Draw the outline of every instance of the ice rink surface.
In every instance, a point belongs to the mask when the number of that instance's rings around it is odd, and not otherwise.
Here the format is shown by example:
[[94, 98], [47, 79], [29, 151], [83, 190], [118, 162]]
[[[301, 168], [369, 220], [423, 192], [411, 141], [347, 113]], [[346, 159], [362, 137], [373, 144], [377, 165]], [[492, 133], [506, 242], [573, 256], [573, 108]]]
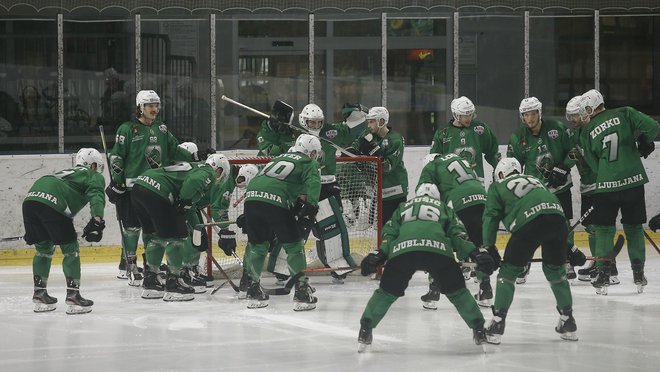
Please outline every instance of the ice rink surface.
[[[84, 264], [82, 271], [81, 295], [95, 301], [92, 313], [82, 315], [66, 315], [64, 278], [60, 266], [52, 266], [48, 292], [59, 299], [58, 308], [54, 312], [37, 314], [32, 311], [32, 280], [30, 267], [0, 267], [0, 371], [360, 371], [619, 371], [657, 371], [660, 364], [660, 256], [650, 246], [647, 253], [646, 275], [649, 283], [642, 294], [637, 294], [626, 252], [622, 252], [618, 262], [620, 285], [610, 287], [608, 296], [597, 296], [589, 283], [574, 281], [572, 287], [579, 342], [562, 341], [554, 331], [558, 318], [553, 296], [538, 263], [533, 264], [527, 284], [517, 285], [514, 301], [506, 321], [506, 328], [501, 345], [477, 346], [473, 344], [472, 333], [445, 297], [440, 298], [438, 311], [424, 310], [418, 297], [427, 291], [426, 275], [418, 272], [404, 296], [395, 303], [374, 333], [374, 344], [366, 354], [356, 353], [360, 315], [378, 282], [351, 275], [343, 285], [332, 284], [329, 276], [312, 277], [319, 301], [316, 311], [293, 312], [291, 296], [271, 296], [270, 305], [262, 309], [246, 309], [244, 300], [238, 300], [229, 286], [223, 287], [215, 295], [199, 294], [192, 302], [174, 303], [140, 299], [140, 291], [115, 278], [116, 264]], [[266, 277], [264, 287], [275, 287], [274, 278]], [[482, 309], [488, 323], [491, 317], [490, 309]], [[478, 286], [470, 280], [468, 287], [473, 293]]]

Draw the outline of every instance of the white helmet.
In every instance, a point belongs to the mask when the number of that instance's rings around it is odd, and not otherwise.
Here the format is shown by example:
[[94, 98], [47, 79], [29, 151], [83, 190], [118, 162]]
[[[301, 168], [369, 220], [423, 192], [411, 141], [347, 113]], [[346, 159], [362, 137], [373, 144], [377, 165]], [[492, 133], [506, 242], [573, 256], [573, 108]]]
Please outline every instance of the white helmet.
[[468, 97], [462, 96], [453, 100], [452, 101], [450, 106], [451, 108], [452, 114], [455, 120], [459, 120], [460, 116], [468, 115], [472, 115], [475, 111], [475, 107], [472, 101]]
[[582, 95], [586, 100], [585, 107], [587, 114], [592, 115], [596, 108], [601, 105], [604, 105], [604, 99], [602, 95], [599, 91], [595, 89], [591, 89]]
[[573, 122], [572, 119], [576, 115], [578, 115], [581, 122], [585, 121], [589, 118], [589, 114], [587, 114], [586, 109], [586, 99], [583, 95], [578, 95], [569, 100], [566, 106], [566, 119], [571, 123]]
[[196, 144], [192, 142], [184, 142], [178, 145], [178, 146], [184, 149], [190, 153], [190, 154], [194, 154], [198, 152], [198, 148]]
[[156, 92], [152, 90], [142, 90], [137, 93], [136, 98], [136, 106], [140, 107], [143, 112], [145, 104], [158, 103], [160, 104], [161, 102], [160, 98]]
[[[324, 118], [324, 113], [318, 105], [314, 104], [309, 104], [304, 107], [299, 115], [299, 123], [301, 127], [305, 129], [314, 134], [319, 135], [320, 131], [323, 126]], [[308, 125], [309, 120], [317, 122], [318, 127], [313, 128]]]
[[416, 194], [417, 197], [423, 196], [427, 196], [432, 197], [430, 198], [440, 199], [440, 194], [438, 189], [436, 185], [431, 183], [422, 183], [417, 187]]
[[220, 183], [224, 182], [229, 176], [230, 170], [230, 164], [228, 158], [224, 154], [216, 153], [217, 154], [212, 154], [208, 156], [205, 163], [211, 166], [216, 171], [220, 168], [222, 169], [222, 173], [218, 179], [217, 177], [217, 182]]
[[297, 139], [294, 146], [295, 151], [308, 155], [310, 158], [317, 159], [321, 154], [321, 145], [320, 140], [316, 137], [312, 135], [308, 134], [301, 134]]
[[236, 178], [236, 186], [241, 189], [245, 189], [250, 182], [259, 172], [258, 166], [252, 164], [247, 164], [240, 167], [238, 174]]
[[423, 162], [422, 166], [424, 167], [425, 166], [431, 162], [438, 156], [441, 154], [435, 153], [429, 153], [423, 158]]
[[530, 97], [522, 100], [519, 107], [519, 112], [522, 119], [524, 113], [532, 111], [538, 111], [540, 118], [542, 115], [542, 103], [535, 97]]
[[498, 163], [495, 168], [494, 173], [495, 181], [500, 182], [510, 175], [517, 173], [519, 174], [522, 173], [522, 168], [518, 160], [512, 157], [502, 158]]
[[77, 153], [75, 159], [75, 165], [90, 168], [92, 164], [96, 163], [97, 165], [96, 171], [100, 173], [104, 170], [104, 163], [103, 158], [99, 151], [95, 149], [91, 148], [81, 148]]
[[[384, 107], [372, 107], [369, 111], [366, 117], [367, 120], [374, 119], [378, 120], [378, 127], [381, 128], [387, 125], [389, 121], [389, 114], [388, 110]], [[384, 119], [384, 124], [380, 126], [380, 119]]]

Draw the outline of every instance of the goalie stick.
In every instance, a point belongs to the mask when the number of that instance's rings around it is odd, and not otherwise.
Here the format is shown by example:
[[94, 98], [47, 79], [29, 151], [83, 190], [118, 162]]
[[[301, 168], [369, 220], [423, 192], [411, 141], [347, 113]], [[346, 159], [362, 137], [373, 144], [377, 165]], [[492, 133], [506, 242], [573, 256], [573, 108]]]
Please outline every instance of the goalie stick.
[[644, 231], [644, 235], [649, 242], [654, 248], [659, 255], [660, 253], [660, 248], [658, 248], [658, 247], [651, 237], [646, 231], [647, 230], [642, 230]]

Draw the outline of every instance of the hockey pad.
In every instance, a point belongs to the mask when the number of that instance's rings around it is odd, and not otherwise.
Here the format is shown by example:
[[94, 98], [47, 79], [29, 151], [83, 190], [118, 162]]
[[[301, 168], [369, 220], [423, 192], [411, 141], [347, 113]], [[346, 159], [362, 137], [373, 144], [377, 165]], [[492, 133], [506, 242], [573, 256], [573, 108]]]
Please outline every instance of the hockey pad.
[[277, 239], [272, 239], [269, 251], [269, 256], [267, 266], [267, 271], [275, 274], [290, 275], [288, 268], [287, 258], [287, 254], [279, 243]]
[[[340, 207], [334, 196], [332, 196], [319, 202], [319, 209], [316, 215], [318, 236], [318, 240], [316, 246], [318, 256], [322, 263], [327, 267], [355, 267], [356, 265], [351, 255], [348, 232]], [[349, 270], [336, 272], [340, 275], [350, 271]]]

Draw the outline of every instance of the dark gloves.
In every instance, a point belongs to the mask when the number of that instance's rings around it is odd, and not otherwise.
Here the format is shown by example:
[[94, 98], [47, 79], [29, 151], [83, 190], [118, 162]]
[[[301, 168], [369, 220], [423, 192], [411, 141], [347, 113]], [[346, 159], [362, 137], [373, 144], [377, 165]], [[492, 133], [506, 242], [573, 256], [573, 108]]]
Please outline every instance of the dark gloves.
[[637, 147], [641, 157], [647, 158], [655, 149], [655, 145], [654, 141], [646, 142], [643, 137], [643, 135], [640, 135], [637, 139]]
[[218, 241], [218, 245], [220, 249], [222, 249], [226, 256], [231, 256], [236, 250], [236, 245], [237, 247], [236, 238], [236, 233], [228, 229], [220, 229], [220, 237]]
[[[205, 252], [209, 248], [209, 244], [208, 235], [205, 228], [202, 227], [201, 229], [197, 229], [197, 228], [193, 230], [193, 235], [192, 244], [195, 249], [200, 252]], [[197, 233], [199, 234], [199, 238], [197, 240], [195, 237], [196, 232]]]
[[359, 141], [359, 149], [362, 154], [372, 156], [378, 156], [381, 148], [378, 144], [373, 141], [373, 134], [369, 133], [363, 137]]
[[568, 249], [567, 254], [567, 259], [572, 266], [581, 266], [585, 264], [586, 262], [586, 257], [577, 247], [573, 246], [572, 248]]
[[247, 234], [247, 228], [245, 214], [241, 214], [241, 215], [237, 217], [236, 222], [237, 227], [241, 229], [244, 234]]
[[494, 245], [489, 245], [491, 246], [484, 247], [493, 260], [495, 269], [499, 268], [501, 265], [502, 258], [496, 246]]
[[178, 213], [183, 215], [184, 214], [188, 213], [192, 208], [192, 202], [191, 200], [183, 199], [177, 199], [174, 205]]
[[656, 230], [660, 229], [660, 214], [657, 215], [649, 220], [648, 227], [655, 232], [656, 232]]
[[495, 264], [493, 259], [487, 250], [482, 247], [476, 249], [471, 252], [469, 256], [476, 262], [477, 266], [477, 270], [487, 275], [491, 275], [495, 268]]
[[325, 199], [331, 196], [334, 196], [337, 201], [339, 202], [341, 191], [341, 189], [338, 182], [336, 181], [331, 183], [321, 184], [320, 200], [321, 199]]
[[559, 187], [563, 185], [567, 182], [568, 176], [570, 173], [570, 168], [564, 165], [556, 165], [552, 170], [548, 178], [548, 186], [555, 188]]
[[292, 212], [298, 221], [304, 218], [313, 220], [318, 212], [318, 206], [315, 206], [308, 202], [302, 200], [302, 199], [298, 198], [296, 204], [292, 207]]
[[107, 188], [106, 187], [105, 192], [108, 197], [108, 201], [113, 204], [117, 204], [115, 203], [125, 194], [126, 190], [126, 189], [125, 185], [121, 184], [117, 184], [116, 182], [112, 181], [111, 181]]
[[367, 276], [376, 272], [377, 267], [383, 263], [387, 260], [387, 256], [382, 250], [378, 249], [369, 253], [369, 254], [364, 257], [361, 263], [361, 273], [363, 276]]
[[94, 218], [91, 218], [87, 225], [84, 227], [82, 237], [88, 242], [98, 242], [102, 239], [103, 233], [102, 233], [105, 227], [105, 221], [103, 220], [98, 221]]
[[197, 151], [197, 152], [193, 154], [193, 159], [196, 161], [206, 161], [209, 155], [215, 154], [216, 152], [217, 151], [213, 148], [208, 148], [205, 150]]

